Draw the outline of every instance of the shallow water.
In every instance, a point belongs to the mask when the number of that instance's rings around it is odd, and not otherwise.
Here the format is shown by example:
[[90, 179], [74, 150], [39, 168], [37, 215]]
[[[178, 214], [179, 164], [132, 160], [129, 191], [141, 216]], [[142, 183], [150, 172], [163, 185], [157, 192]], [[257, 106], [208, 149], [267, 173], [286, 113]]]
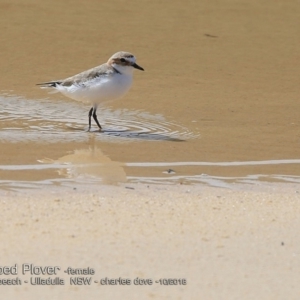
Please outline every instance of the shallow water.
[[[44, 141], [53, 143], [79, 141], [86, 141], [89, 137], [88, 128], [87, 124], [88, 120], [87, 114], [88, 108], [74, 101], [58, 101], [54, 102], [46, 99], [34, 100], [25, 99], [21, 97], [7, 95], [6, 97], [0, 95], [0, 104], [2, 113], [0, 116], [0, 142], [42, 142]], [[103, 131], [95, 136], [97, 140], [113, 142], [122, 142], [140, 140], [150, 140], [182, 141], [199, 137], [199, 133], [193, 133], [183, 126], [173, 122], [169, 122], [161, 115], [152, 115], [146, 112], [140, 111], [132, 111], [125, 109], [112, 110], [108, 108], [98, 108], [98, 115], [101, 115], [101, 123], [103, 126]], [[95, 125], [91, 132], [99, 133]]]
[[[297, 182], [300, 174], [299, 156], [300, 142], [299, 79], [300, 62], [298, 58], [300, 40], [294, 38], [299, 35], [299, 6], [294, 2], [278, 5], [269, 0], [263, 3], [259, 1], [227, 1], [220, 3], [193, 0], [183, 5], [181, 1], [164, 2], [158, 1], [133, 1], [129, 3], [116, 0], [103, 3], [91, 0], [82, 13], [82, 3], [76, 0], [58, 2], [54, 7], [52, 2], [31, 0], [26, 4], [15, 0], [0, 6], [1, 43], [2, 47], [0, 59], [1, 70], [0, 119], [0, 180], [2, 188], [27, 187], [42, 187], [46, 185], [75, 187], [83, 183], [154, 182], [164, 184], [205, 184], [221, 186], [232, 186], [237, 182], [258, 183], [266, 181]], [[97, 116], [105, 131], [100, 133], [94, 123], [91, 132], [87, 132], [88, 107], [57, 94], [48, 94], [34, 85], [39, 82], [64, 78], [103, 63], [114, 53], [121, 50], [130, 51], [136, 55], [138, 64], [145, 68], [145, 72], [135, 72], [133, 87], [124, 98], [100, 109]]]
[[[0, 97], [2, 112], [0, 119], [1, 128], [0, 133], [0, 144], [12, 147], [25, 144], [31, 146], [23, 147], [22, 154], [24, 158], [16, 165], [13, 158], [4, 162], [6, 157], [2, 156], [0, 188], [7, 190], [25, 188], [41, 188], [46, 185], [74, 187], [84, 184], [117, 184], [121, 182], [133, 183], [184, 184], [204, 184], [212, 186], [233, 188], [235, 183], [254, 184], [260, 181], [275, 181], [300, 183], [300, 176], [284, 174], [273, 174], [249, 173], [263, 165], [266, 171], [270, 167], [290, 166], [300, 166], [300, 159], [253, 161], [212, 162], [202, 161], [170, 161], [166, 162], [156, 161], [114, 161], [102, 152], [101, 147], [103, 143], [112, 147], [121, 147], [125, 144], [132, 144], [132, 147], [138, 149], [138, 142], [158, 143], [157, 150], [166, 142], [172, 143], [181, 142], [187, 143], [201, 138], [200, 132], [192, 132], [184, 126], [168, 121], [163, 115], [153, 115], [147, 112], [124, 109], [115, 110], [104, 108], [99, 110], [104, 130], [103, 132], [96, 131], [88, 132], [86, 124], [88, 108], [74, 101], [53, 101], [49, 99], [31, 100], [21, 97], [5, 95]], [[45, 158], [39, 149], [41, 145], [53, 144], [61, 149], [60, 153], [65, 154], [57, 158], [49, 157]], [[29, 152], [34, 152], [36, 159], [35, 163], [29, 163], [25, 160]], [[64, 148], [66, 144], [72, 145], [76, 141], [76, 149], [66, 152]], [[244, 173], [239, 176], [231, 176], [235, 168], [238, 173]]]

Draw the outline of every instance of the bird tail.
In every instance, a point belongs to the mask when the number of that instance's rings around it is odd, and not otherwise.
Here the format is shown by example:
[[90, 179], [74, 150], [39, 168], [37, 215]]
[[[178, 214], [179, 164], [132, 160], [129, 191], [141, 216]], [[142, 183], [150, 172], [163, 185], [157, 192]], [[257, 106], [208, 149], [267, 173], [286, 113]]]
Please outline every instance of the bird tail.
[[49, 82], [39, 83], [35, 85], [41, 86], [39, 87], [43, 88], [56, 88], [58, 84], [59, 85], [62, 82], [60, 81], [51, 81]]
[[35, 84], [38, 86], [40, 86], [40, 88], [45, 89], [49, 88], [53, 88], [49, 93], [51, 94], [59, 92], [59, 90], [57, 88], [61, 82], [62, 81], [50, 81], [52, 82], [47, 82]]

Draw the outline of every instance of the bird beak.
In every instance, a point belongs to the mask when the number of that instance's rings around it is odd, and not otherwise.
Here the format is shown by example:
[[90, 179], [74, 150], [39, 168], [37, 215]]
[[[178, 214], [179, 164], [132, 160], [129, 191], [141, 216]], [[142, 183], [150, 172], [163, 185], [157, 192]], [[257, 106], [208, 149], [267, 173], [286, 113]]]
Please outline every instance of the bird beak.
[[131, 65], [133, 66], [133, 67], [140, 70], [144, 71], [144, 69], [135, 63]]

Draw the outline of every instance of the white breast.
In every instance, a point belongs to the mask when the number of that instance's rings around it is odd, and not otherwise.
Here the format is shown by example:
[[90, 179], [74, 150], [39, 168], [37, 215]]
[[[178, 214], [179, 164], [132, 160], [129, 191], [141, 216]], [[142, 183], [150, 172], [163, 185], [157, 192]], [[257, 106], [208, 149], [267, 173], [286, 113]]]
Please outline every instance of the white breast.
[[120, 98], [121, 97], [128, 92], [132, 84], [132, 74], [120, 74], [116, 73], [112, 76], [108, 77], [98, 77], [83, 84], [75, 84], [71, 86], [67, 87], [63, 86], [58, 86], [57, 88], [60, 92], [66, 96], [75, 100], [94, 104], [98, 104]]

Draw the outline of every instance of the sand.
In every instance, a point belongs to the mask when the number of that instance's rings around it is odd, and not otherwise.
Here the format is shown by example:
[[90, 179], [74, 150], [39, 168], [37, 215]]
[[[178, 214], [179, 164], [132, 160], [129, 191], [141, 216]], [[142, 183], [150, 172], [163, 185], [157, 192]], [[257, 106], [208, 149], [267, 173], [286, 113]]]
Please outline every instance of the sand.
[[[7, 192], [1, 195], [1, 245], [2, 265], [11, 266], [17, 264], [20, 272], [23, 264], [32, 264], [36, 266], [56, 266], [61, 268], [57, 275], [66, 282], [61, 286], [33, 286], [25, 283], [21, 286], [2, 287], [1, 293], [5, 298], [22, 299], [76, 299], [101, 297], [107, 299], [282, 299], [297, 299], [300, 291], [299, 284], [299, 242], [298, 236], [300, 207], [299, 200], [299, 186], [293, 186], [273, 184], [252, 187], [238, 186], [233, 190], [201, 186], [163, 185], [125, 185], [116, 186], [80, 187], [68, 190], [51, 188], [41, 191]], [[70, 284], [71, 275], [63, 273], [68, 268], [93, 268], [96, 275], [84, 276], [93, 278], [92, 286], [75, 286]], [[128, 286], [98, 284], [106, 278], [115, 279], [120, 278], [132, 280]], [[166, 285], [154, 282], [162, 279], [186, 279], [186, 285]], [[134, 285], [135, 278], [153, 280], [152, 286]], [[32, 277], [56, 278], [56, 276], [44, 276], [30, 275], [17, 275], [23, 281]]]

